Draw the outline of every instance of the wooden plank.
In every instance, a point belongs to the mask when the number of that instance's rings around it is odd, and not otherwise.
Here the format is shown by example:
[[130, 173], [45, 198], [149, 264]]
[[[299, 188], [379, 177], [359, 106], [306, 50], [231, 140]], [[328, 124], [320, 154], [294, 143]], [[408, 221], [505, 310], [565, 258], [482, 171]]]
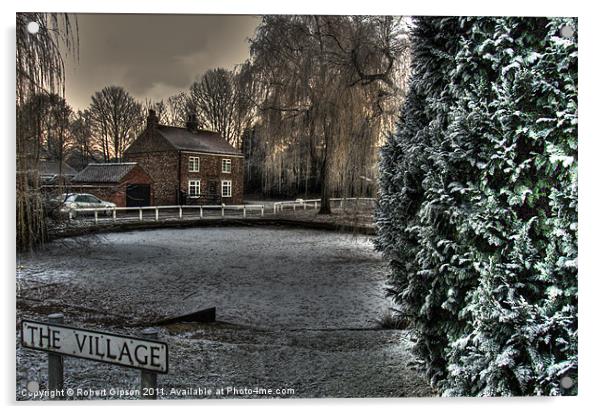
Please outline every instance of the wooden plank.
[[209, 322], [216, 322], [216, 307], [212, 307], [186, 314], [170, 317], [160, 320], [155, 323], [157, 325], [164, 325], [181, 322], [200, 322], [204, 323]]

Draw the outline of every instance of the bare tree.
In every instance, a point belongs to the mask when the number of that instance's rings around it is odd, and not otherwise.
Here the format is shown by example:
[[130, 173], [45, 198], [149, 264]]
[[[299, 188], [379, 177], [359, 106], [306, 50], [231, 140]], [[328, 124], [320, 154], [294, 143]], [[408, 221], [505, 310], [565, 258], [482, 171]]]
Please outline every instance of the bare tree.
[[201, 126], [218, 132], [231, 144], [237, 148], [241, 148], [243, 132], [251, 125], [253, 115], [253, 105], [244, 88], [248, 85], [245, 77], [247, 72], [231, 71], [221, 68], [208, 70], [198, 81], [194, 82], [190, 89], [190, 97], [193, 108], [196, 110]]
[[77, 169], [81, 169], [91, 162], [96, 160], [98, 158], [98, 154], [97, 148], [93, 140], [91, 121], [91, 117], [88, 110], [80, 111], [73, 116], [69, 126], [72, 144], [71, 150], [68, 157], [68, 163]]
[[150, 109], [154, 110], [158, 118], [160, 123], [167, 125], [181, 127], [185, 127], [189, 112], [190, 113], [195, 111], [189, 95], [183, 92], [181, 92], [169, 97], [166, 101], [162, 100], [155, 102], [151, 100], [147, 100], [144, 106], [143, 113], [147, 114]]
[[[17, 167], [16, 180], [17, 248], [21, 250], [32, 249], [43, 243], [46, 238], [46, 222], [40, 188], [38, 169], [41, 145], [43, 141], [41, 124], [36, 124], [41, 128], [30, 128], [33, 119], [40, 119], [26, 103], [35, 95], [58, 93], [64, 97], [64, 65], [62, 53], [76, 53], [78, 44], [77, 33], [77, 22], [70, 15], [53, 13], [17, 13], [16, 18], [16, 132]], [[38, 28], [37, 33], [32, 33], [27, 29], [30, 23]]]
[[184, 92], [179, 93], [169, 97], [166, 102], [164, 115], [160, 117], [161, 122], [174, 126], [185, 127], [189, 112], [194, 111], [190, 96]]
[[378, 147], [386, 131], [392, 126], [403, 95], [405, 79], [409, 71], [408, 64], [409, 41], [404, 18], [369, 16], [265, 16], [251, 41], [251, 66], [254, 74], [259, 128], [264, 131], [263, 138], [269, 142], [265, 156], [265, 179], [275, 177], [279, 180], [286, 174], [299, 178], [299, 173], [316, 176], [321, 194], [321, 213], [330, 213], [329, 201], [335, 182], [336, 189], [344, 195], [361, 191], [367, 182], [360, 177], [369, 176], [375, 167]]
[[56, 94], [51, 94], [43, 93], [34, 95], [25, 103], [21, 109], [23, 113], [28, 115], [28, 122], [22, 126], [24, 133], [29, 136], [36, 136], [38, 143], [38, 157], [56, 160], [62, 160], [65, 156], [70, 146], [69, 124], [72, 113], [72, 109], [63, 98]]
[[123, 153], [129, 144], [135, 139], [135, 135], [143, 125], [143, 116], [142, 107], [124, 88], [116, 86], [108, 86], [99, 91], [94, 93], [89, 111], [91, 116], [93, 131], [100, 144], [101, 150], [105, 161], [114, 160], [118, 161], [122, 159]]

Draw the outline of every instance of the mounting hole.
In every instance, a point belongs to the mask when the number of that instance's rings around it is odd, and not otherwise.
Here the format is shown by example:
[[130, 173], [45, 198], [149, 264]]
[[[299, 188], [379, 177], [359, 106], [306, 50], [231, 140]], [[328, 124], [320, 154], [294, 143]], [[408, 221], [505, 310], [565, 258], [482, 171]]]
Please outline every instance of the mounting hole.
[[574, 380], [570, 377], [566, 376], [560, 379], [560, 386], [565, 389], [569, 389], [573, 387], [574, 383]]
[[27, 24], [27, 31], [31, 34], [36, 34], [39, 32], [40, 28], [40, 24], [34, 21], [32, 21]]
[[563, 38], [572, 38], [574, 34], [574, 30], [571, 26], [567, 25], [566, 25], [561, 28], [560, 33]]
[[32, 381], [34, 380], [30, 381], [29, 381], [26, 386], [27, 390], [31, 393], [35, 393], [39, 391], [40, 387], [39, 383], [36, 381]]

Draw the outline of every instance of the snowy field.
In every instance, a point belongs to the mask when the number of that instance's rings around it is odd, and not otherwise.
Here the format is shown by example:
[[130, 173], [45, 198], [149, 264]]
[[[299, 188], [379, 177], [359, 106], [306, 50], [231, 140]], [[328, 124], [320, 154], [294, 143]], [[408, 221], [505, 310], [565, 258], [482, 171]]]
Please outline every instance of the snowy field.
[[[295, 229], [242, 227], [238, 228], [200, 228], [155, 230], [108, 234], [90, 239], [67, 240], [53, 243], [34, 257], [19, 257], [17, 280], [19, 289], [18, 315], [41, 319], [46, 313], [62, 309], [68, 320], [77, 325], [133, 334], [157, 320], [216, 306], [218, 324], [179, 324], [162, 328], [162, 337], [170, 346], [171, 374], [160, 377], [160, 386], [171, 388], [196, 387], [258, 387], [295, 389], [294, 397], [428, 396], [433, 392], [413, 367], [407, 332], [378, 329], [378, 321], [390, 305], [384, 294], [387, 267], [368, 238], [337, 233]], [[67, 386], [99, 387], [103, 384], [125, 388], [135, 388], [138, 380], [136, 371], [68, 358], [65, 369], [69, 371]], [[17, 349], [17, 391], [32, 377], [44, 382], [44, 358], [33, 352]]]

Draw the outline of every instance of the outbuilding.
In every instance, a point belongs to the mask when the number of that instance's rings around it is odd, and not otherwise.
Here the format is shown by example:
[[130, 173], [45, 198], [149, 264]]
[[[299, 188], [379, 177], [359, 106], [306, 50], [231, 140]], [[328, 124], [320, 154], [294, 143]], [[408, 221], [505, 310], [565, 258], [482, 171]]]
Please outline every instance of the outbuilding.
[[72, 180], [71, 191], [76, 192], [91, 193], [103, 200], [113, 202], [119, 207], [135, 207], [152, 205], [154, 201], [153, 186], [153, 181], [147, 172], [139, 165], [135, 162], [121, 162], [119, 163], [93, 163], [89, 165], [75, 176]]
[[47, 159], [41, 159], [38, 166], [38, 171], [41, 182], [44, 185], [66, 185], [77, 173], [77, 171], [69, 165], [63, 161]]

